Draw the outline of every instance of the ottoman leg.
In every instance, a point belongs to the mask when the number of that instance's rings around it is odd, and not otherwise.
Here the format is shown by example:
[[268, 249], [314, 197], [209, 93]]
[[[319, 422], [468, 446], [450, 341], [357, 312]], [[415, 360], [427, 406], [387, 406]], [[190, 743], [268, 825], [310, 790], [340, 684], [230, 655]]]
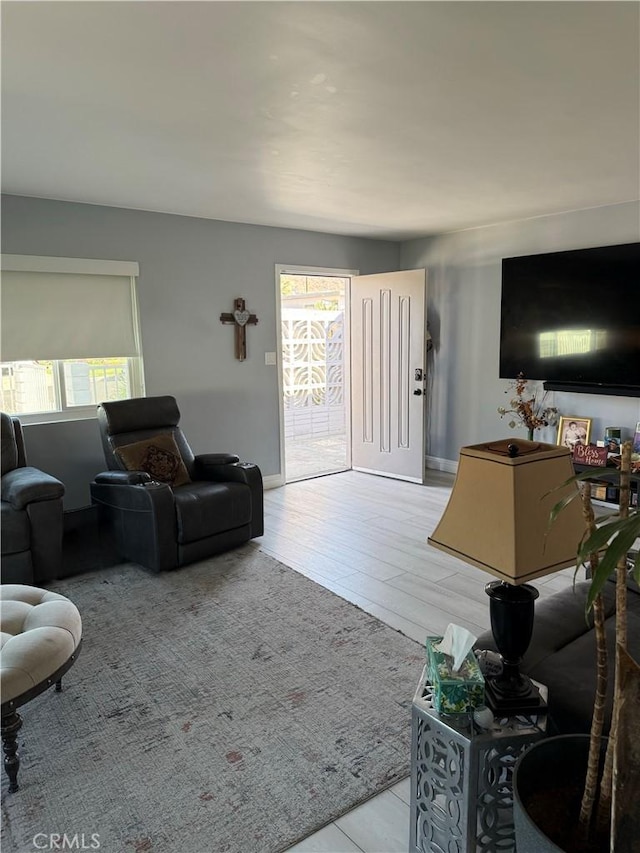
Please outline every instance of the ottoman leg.
[[1, 719], [1, 733], [3, 750], [5, 754], [4, 765], [6, 771], [9, 778], [9, 793], [16, 792], [19, 788], [17, 781], [17, 776], [20, 764], [19, 758], [17, 754], [17, 736], [18, 732], [22, 726], [22, 720], [19, 714], [14, 711]]

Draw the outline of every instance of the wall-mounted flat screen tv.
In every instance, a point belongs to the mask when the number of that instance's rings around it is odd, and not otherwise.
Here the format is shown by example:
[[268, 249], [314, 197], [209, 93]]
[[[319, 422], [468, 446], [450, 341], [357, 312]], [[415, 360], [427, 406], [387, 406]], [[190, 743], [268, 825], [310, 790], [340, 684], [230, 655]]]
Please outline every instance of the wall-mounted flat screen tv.
[[500, 342], [500, 377], [514, 379], [521, 371], [527, 379], [544, 380], [547, 388], [640, 397], [640, 243], [507, 258], [502, 261], [501, 335]]

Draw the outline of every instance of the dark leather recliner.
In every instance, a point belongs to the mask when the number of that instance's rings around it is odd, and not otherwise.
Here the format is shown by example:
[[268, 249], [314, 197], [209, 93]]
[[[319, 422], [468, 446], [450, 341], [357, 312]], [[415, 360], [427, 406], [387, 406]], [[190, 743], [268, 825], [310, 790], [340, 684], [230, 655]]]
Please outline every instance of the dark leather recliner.
[[22, 426], [18, 418], [0, 412], [1, 442], [1, 513], [2, 535], [1, 543], [2, 563], [2, 583], [12, 583], [33, 584], [57, 578], [61, 571], [63, 527], [63, 497], [65, 488], [60, 480], [36, 468], [27, 466]]
[[[175, 397], [161, 396], [102, 403], [98, 408], [98, 420], [106, 461], [110, 470], [97, 475], [90, 487], [92, 502], [98, 506], [100, 522], [112, 533], [119, 555], [155, 571], [173, 569], [234, 547], [263, 533], [263, 487], [260, 469], [255, 464], [240, 462], [237, 455], [223, 453], [194, 456], [179, 426], [180, 414]], [[177, 463], [185, 477], [172, 477], [171, 465], [177, 461], [169, 457], [169, 467], [163, 468], [163, 447], [174, 439], [179, 456]], [[141, 470], [134, 470], [142, 454]]]

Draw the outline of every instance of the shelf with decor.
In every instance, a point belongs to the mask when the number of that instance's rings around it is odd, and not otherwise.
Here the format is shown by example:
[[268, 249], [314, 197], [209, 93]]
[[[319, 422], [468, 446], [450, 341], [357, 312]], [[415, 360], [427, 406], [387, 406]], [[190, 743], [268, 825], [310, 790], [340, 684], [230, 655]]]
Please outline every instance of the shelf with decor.
[[[574, 462], [575, 473], [592, 472], [593, 476], [587, 477], [592, 485], [592, 498], [603, 503], [617, 505], [619, 504], [619, 469], [614, 466], [600, 467]], [[630, 506], [638, 506], [638, 495], [640, 483], [640, 472], [633, 472], [630, 476]]]

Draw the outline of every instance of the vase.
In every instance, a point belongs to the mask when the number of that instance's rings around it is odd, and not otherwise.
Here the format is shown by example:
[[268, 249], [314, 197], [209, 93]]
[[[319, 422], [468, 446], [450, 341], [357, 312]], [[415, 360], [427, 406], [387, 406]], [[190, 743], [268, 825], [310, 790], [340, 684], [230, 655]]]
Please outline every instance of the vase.
[[529, 441], [533, 441], [534, 439], [534, 429], [529, 428], [528, 431], [528, 436], [527, 436]]

